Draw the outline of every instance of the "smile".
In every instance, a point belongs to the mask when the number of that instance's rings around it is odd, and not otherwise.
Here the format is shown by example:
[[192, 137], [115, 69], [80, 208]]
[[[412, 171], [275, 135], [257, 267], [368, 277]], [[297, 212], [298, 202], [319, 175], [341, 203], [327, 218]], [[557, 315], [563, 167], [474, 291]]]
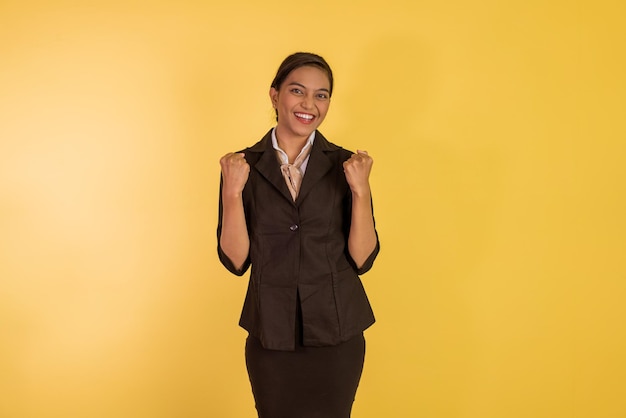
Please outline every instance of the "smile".
[[295, 116], [300, 119], [304, 119], [306, 121], [311, 121], [314, 119], [314, 115], [303, 113], [295, 112], [297, 113], [294, 113]]

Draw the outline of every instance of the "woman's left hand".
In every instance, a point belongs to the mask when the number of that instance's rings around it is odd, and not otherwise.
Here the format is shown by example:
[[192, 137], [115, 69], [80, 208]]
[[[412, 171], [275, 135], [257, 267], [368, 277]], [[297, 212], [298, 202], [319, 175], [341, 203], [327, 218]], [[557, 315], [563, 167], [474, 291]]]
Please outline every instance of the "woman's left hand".
[[353, 193], [359, 195], [370, 194], [369, 177], [373, 163], [373, 159], [368, 155], [367, 151], [357, 150], [357, 153], [352, 155], [350, 158], [343, 163], [346, 179]]

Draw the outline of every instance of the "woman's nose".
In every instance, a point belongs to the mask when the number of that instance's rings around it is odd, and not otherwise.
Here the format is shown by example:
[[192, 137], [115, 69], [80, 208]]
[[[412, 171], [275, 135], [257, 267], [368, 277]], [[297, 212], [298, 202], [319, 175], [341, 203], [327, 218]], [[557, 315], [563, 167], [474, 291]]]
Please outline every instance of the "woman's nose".
[[302, 106], [307, 109], [311, 108], [313, 105], [313, 98], [309, 96], [305, 95], [303, 98], [302, 102]]

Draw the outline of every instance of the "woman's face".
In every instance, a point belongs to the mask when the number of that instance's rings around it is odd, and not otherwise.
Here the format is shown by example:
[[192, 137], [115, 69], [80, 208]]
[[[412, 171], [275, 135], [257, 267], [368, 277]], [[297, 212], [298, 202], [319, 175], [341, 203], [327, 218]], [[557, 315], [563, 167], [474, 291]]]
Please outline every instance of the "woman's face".
[[330, 104], [330, 84], [327, 74], [319, 68], [311, 66], [304, 66], [293, 70], [284, 81], [278, 90], [270, 88], [270, 96], [274, 107], [278, 113], [278, 123], [277, 130], [279, 138], [292, 137], [300, 138], [307, 137], [320, 126], [326, 115]]

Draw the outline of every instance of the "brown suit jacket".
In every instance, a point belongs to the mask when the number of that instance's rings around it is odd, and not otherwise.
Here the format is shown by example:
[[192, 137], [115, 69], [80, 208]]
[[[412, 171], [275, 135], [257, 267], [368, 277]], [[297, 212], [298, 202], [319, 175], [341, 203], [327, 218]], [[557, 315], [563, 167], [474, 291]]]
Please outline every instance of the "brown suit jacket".
[[318, 130], [297, 200], [293, 201], [280, 171], [280, 165], [272, 145], [270, 130], [257, 144], [242, 151], [251, 168], [249, 177], [243, 192], [243, 201], [250, 241], [249, 257], [238, 271], [219, 246], [219, 238], [221, 231], [222, 205], [220, 192], [218, 230], [218, 255], [223, 265], [234, 274], [242, 276], [251, 265], [251, 275], [239, 325], [261, 340], [265, 349], [290, 350], [295, 349], [296, 305], [300, 302], [303, 324], [303, 341], [305, 345], [314, 346], [334, 345], [350, 339], [374, 323], [374, 316], [359, 276], [371, 268], [380, 248], [379, 243], [364, 265], [358, 269], [348, 253], [347, 242], [351, 218], [351, 193], [343, 171], [343, 163], [352, 153], [326, 140]]

